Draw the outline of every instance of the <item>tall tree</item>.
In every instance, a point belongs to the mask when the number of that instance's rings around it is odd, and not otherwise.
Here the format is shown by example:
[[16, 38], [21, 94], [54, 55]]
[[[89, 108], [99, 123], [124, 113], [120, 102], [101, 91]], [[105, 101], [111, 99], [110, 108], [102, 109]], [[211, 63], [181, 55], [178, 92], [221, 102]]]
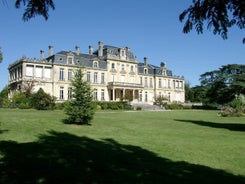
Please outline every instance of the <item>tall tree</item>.
[[[243, 29], [245, 28], [245, 0], [193, 0], [193, 3], [185, 10], [180, 14], [179, 18], [181, 22], [185, 20], [185, 24], [183, 28], [183, 33], [189, 33], [194, 27], [198, 33], [203, 33], [203, 27], [205, 21], [207, 24], [207, 29], [213, 31], [214, 34], [219, 34], [224, 39], [228, 39], [228, 29], [236, 25], [238, 28]], [[245, 43], [245, 37], [242, 42]]]
[[47, 20], [49, 16], [48, 11], [49, 13], [49, 9], [55, 9], [55, 4], [54, 6], [53, 0], [16, 0], [15, 7], [20, 9], [21, 5], [25, 6], [25, 10], [22, 19], [25, 21], [27, 21], [32, 18], [38, 15], [40, 15], [42, 16]]
[[73, 99], [69, 101], [67, 106], [66, 107], [65, 111], [68, 116], [69, 116], [68, 121], [69, 123], [82, 124], [89, 124], [93, 117], [95, 109], [93, 101], [93, 94], [90, 86], [87, 82], [83, 80], [83, 74], [82, 69], [78, 69], [75, 73], [72, 82], [72, 95]]
[[205, 92], [205, 99], [209, 102], [215, 102], [221, 104], [226, 103], [230, 101], [235, 98], [235, 96], [242, 94], [245, 94], [245, 65], [231, 64], [229, 65], [225, 65], [223, 66], [218, 70], [207, 72], [201, 75], [200, 81], [203, 88]]

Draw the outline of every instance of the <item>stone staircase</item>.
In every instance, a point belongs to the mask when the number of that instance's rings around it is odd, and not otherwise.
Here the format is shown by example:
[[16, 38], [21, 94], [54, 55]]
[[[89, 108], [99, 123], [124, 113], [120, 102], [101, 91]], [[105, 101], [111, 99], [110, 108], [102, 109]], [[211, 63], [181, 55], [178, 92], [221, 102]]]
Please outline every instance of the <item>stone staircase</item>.
[[140, 107], [142, 111], [160, 111], [165, 110], [165, 108], [160, 106], [147, 103], [140, 102], [136, 103], [135, 102], [131, 102], [130, 105], [134, 108], [132, 109], [137, 110], [138, 107]]

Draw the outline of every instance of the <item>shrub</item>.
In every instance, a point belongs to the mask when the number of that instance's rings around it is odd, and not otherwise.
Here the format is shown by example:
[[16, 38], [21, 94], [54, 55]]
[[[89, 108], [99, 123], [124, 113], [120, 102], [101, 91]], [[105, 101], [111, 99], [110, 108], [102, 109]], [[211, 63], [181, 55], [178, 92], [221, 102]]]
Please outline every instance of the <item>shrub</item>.
[[26, 109], [31, 108], [31, 104], [30, 106], [31, 103], [30, 98], [27, 98], [25, 93], [21, 92], [17, 91], [19, 92], [15, 92], [12, 97], [10, 104], [10, 107], [13, 108], [22, 108]]
[[137, 106], [136, 109], [138, 111], [142, 110], [142, 107]]
[[96, 102], [96, 104], [100, 106], [102, 110], [131, 110], [132, 108], [132, 106], [126, 102]]
[[223, 117], [234, 117], [234, 116], [236, 117], [240, 117], [245, 115], [245, 113], [244, 109], [242, 110], [240, 109], [236, 109], [232, 107], [228, 106], [224, 106], [218, 114], [219, 115]]
[[165, 103], [164, 105], [165, 109], [175, 110], [179, 109], [183, 109], [183, 105], [175, 103], [169, 104]]
[[63, 110], [67, 104], [69, 102], [67, 101], [65, 102], [60, 102], [55, 104], [55, 109], [59, 110]]
[[31, 99], [31, 103], [34, 108], [38, 110], [43, 110], [54, 109], [55, 103], [54, 104], [55, 99], [48, 94], [44, 92], [44, 91], [41, 87], [37, 92], [33, 94]]

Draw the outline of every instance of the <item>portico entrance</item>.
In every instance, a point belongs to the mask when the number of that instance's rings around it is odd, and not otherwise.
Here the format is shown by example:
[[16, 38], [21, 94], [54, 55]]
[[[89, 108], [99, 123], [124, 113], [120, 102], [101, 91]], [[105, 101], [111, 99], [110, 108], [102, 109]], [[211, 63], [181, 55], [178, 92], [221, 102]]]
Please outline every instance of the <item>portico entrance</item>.
[[114, 82], [110, 82], [108, 86], [109, 95], [109, 99], [112, 101], [138, 101], [139, 97], [139, 92], [142, 87], [143, 89], [143, 86], [139, 84], [131, 83]]

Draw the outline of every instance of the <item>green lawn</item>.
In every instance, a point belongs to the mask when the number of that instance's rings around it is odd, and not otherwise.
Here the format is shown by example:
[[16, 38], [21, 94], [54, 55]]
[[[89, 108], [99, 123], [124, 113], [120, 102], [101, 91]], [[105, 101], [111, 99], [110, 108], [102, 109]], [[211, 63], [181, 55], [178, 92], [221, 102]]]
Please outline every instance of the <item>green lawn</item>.
[[0, 183], [194, 183], [245, 183], [245, 117], [217, 117], [217, 111], [197, 111], [193, 110], [153, 112], [136, 111], [132, 112], [96, 112], [94, 119], [91, 126], [68, 125], [63, 123], [66, 117], [62, 111], [44, 111], [28, 110], [0, 109]]

